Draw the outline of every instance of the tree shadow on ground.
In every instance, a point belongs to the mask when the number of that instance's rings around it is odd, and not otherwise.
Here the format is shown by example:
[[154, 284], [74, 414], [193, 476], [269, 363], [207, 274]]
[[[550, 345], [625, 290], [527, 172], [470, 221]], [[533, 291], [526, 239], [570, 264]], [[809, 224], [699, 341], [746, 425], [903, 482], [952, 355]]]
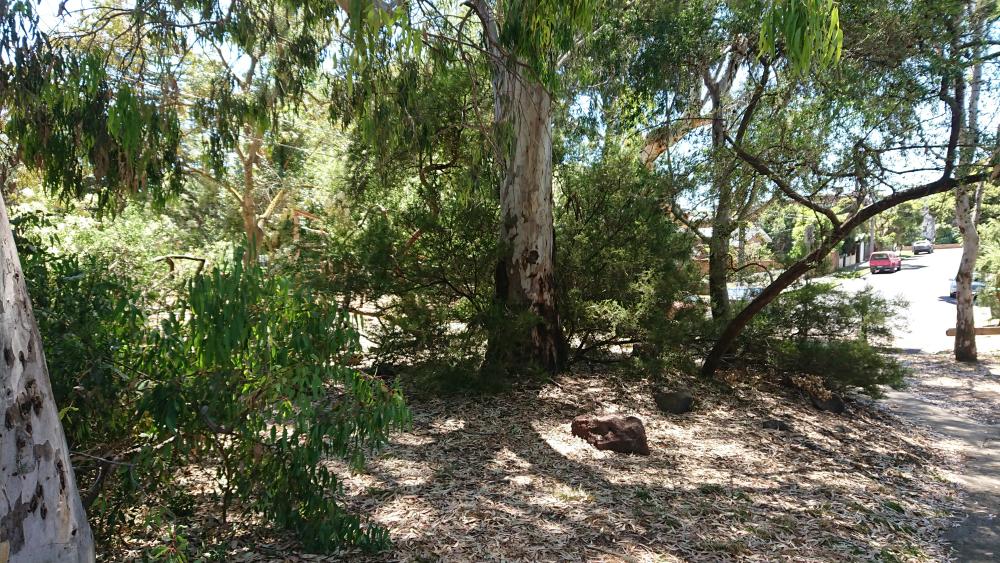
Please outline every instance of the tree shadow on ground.
[[[374, 560], [628, 560], [657, 558], [669, 560], [802, 559], [834, 561], [919, 554], [932, 558], [943, 556], [932, 521], [945, 524], [948, 488], [934, 478], [934, 459], [920, 435], [899, 427], [897, 420], [874, 407], [855, 404], [849, 417], [817, 412], [787, 396], [766, 392], [748, 397], [702, 396], [699, 411], [678, 417], [657, 413], [643, 382], [617, 382], [603, 376], [567, 376], [539, 390], [519, 390], [497, 397], [414, 402], [414, 430], [402, 436], [363, 473], [346, 478], [347, 504], [388, 528], [397, 546], [393, 552], [367, 558]], [[636, 414], [645, 421], [652, 454], [648, 457], [599, 452], [569, 433], [572, 417], [588, 413]], [[773, 416], [790, 422], [792, 432], [762, 431], [761, 421]]]

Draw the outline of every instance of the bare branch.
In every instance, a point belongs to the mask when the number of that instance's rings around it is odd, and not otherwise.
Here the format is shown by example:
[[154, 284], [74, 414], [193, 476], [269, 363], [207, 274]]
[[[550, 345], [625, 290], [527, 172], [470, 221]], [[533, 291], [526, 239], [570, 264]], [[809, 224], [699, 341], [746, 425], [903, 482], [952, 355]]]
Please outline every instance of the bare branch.
[[834, 211], [813, 201], [799, 193], [760, 159], [748, 153], [727, 135], [726, 139], [732, 146], [735, 153], [745, 162], [758, 172], [768, 178], [778, 187], [781, 192], [794, 201], [828, 218], [836, 229], [840, 227], [841, 222]]

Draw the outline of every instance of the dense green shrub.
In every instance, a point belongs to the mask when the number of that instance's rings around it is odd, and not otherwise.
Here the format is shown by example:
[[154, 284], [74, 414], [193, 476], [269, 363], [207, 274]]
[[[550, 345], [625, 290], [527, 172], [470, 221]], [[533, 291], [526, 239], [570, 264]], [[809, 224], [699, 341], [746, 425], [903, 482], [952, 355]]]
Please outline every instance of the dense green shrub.
[[161, 303], [155, 313], [145, 307], [134, 281], [110, 276], [99, 260], [51, 255], [27, 227], [34, 219], [20, 219], [25, 270], [46, 349], [51, 378], [94, 527], [109, 549], [122, 525], [134, 525], [143, 505], [163, 508], [145, 516], [160, 518], [165, 509], [175, 519], [190, 511], [191, 499], [180, 498], [173, 482], [180, 467], [205, 463], [214, 469], [224, 517], [234, 499], [280, 526], [296, 530], [307, 547], [324, 550], [344, 543], [379, 549], [388, 543], [386, 532], [341, 509], [336, 500], [340, 484], [323, 460], [337, 457], [359, 467], [366, 455], [386, 442], [389, 432], [408, 423], [408, 414], [399, 391], [343, 365], [358, 348], [357, 334], [338, 305], [314, 297], [282, 276], [267, 274], [258, 267], [245, 268], [237, 256], [230, 266], [188, 279], [178, 297]]
[[698, 276], [691, 259], [694, 235], [681, 232], [663, 208], [663, 201], [672, 195], [664, 178], [649, 172], [633, 158], [608, 156], [599, 162], [564, 166], [561, 172], [561, 187], [556, 219], [557, 268], [560, 313], [566, 337], [570, 342], [576, 359], [603, 355], [621, 345], [650, 345], [662, 353], [668, 353], [683, 341], [689, 343], [690, 327], [683, 321], [703, 319], [703, 309], [698, 301], [691, 298]]
[[893, 326], [906, 302], [898, 299], [886, 299], [870, 287], [854, 294], [837, 289], [833, 284], [808, 283], [798, 288], [783, 293], [753, 320], [738, 342], [735, 355], [741, 363], [774, 369], [786, 373], [815, 375], [821, 377], [828, 388], [838, 390], [856, 387], [873, 396], [879, 396], [879, 385], [899, 386], [905, 371], [893, 357], [881, 349], [891, 343]]
[[[304, 235], [294, 248], [301, 251], [295, 260], [275, 261], [290, 275], [322, 297], [350, 304], [365, 326], [365, 337], [373, 343], [368, 351], [376, 364], [407, 364], [426, 374], [450, 374], [439, 390], [460, 390], [479, 387], [479, 369], [488, 333], [500, 319], [493, 309], [493, 277], [499, 253], [496, 229], [498, 210], [493, 195], [484, 185], [463, 193], [447, 192], [439, 194], [433, 207], [429, 207], [416, 186], [403, 185], [390, 190], [395, 196], [382, 201], [395, 207], [387, 211], [380, 207], [364, 207], [366, 193], [356, 194], [358, 207], [342, 236]], [[371, 183], [370, 190], [383, 189], [377, 178], [358, 171], [360, 184]], [[328, 231], [340, 229], [331, 219]], [[368, 167], [362, 156], [357, 167]], [[430, 377], [425, 383], [437, 387]]]
[[[434, 72], [423, 72], [409, 64], [396, 67], [383, 78], [409, 95], [376, 101], [352, 130], [344, 160], [345, 174], [338, 209], [310, 209], [321, 219], [277, 256], [274, 264], [323, 297], [348, 304], [365, 322], [364, 336], [373, 344], [367, 351], [376, 365], [405, 364], [420, 372], [421, 388], [437, 391], [476, 389], [484, 382], [479, 369], [488, 335], [509, 320], [494, 307], [494, 276], [500, 253], [496, 166], [490, 130], [468, 126], [468, 116], [493, 111], [488, 99], [467, 96], [477, 79], [488, 80], [488, 75], [470, 76], [469, 69], [434, 63]], [[415, 123], [384, 138], [381, 134], [403, 123]]]
[[358, 517], [342, 511], [330, 495], [339, 489], [338, 481], [322, 460], [336, 456], [360, 467], [367, 453], [385, 443], [389, 431], [406, 423], [408, 416], [400, 394], [378, 380], [341, 366], [357, 349], [357, 336], [338, 306], [310, 295], [285, 278], [266, 275], [257, 267], [244, 268], [238, 258], [230, 268], [195, 277], [189, 282], [188, 297], [161, 320], [157, 329], [149, 333], [136, 371], [151, 375], [139, 408], [158, 423], [150, 430], [154, 443], [177, 436], [172, 448], [183, 452], [209, 448], [218, 456], [224, 508], [233, 494], [279, 524], [297, 530], [308, 547], [325, 549], [345, 543], [384, 548], [388, 540], [383, 529], [362, 526]]
[[776, 365], [784, 371], [820, 376], [827, 388], [838, 391], [856, 388], [873, 397], [879, 397], [883, 394], [879, 386], [884, 385], [894, 388], [901, 388], [906, 369], [885, 352], [874, 347], [862, 340], [805, 340], [784, 342], [777, 347]]
[[958, 234], [956, 231], [955, 227], [949, 224], [938, 225], [936, 232], [934, 242], [938, 244], [951, 244], [960, 242]]

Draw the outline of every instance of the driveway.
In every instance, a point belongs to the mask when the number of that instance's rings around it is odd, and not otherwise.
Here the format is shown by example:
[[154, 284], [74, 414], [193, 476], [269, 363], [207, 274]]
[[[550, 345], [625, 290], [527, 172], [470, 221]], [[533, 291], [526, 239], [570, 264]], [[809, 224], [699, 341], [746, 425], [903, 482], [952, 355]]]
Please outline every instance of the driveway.
[[[950, 281], [956, 274], [961, 256], [961, 249], [940, 249], [933, 253], [916, 256], [904, 256], [902, 269], [897, 273], [872, 274], [866, 269], [863, 278], [839, 280], [841, 287], [849, 291], [859, 291], [869, 284], [886, 297], [902, 297], [908, 301], [904, 319], [896, 331], [895, 347], [914, 352], [939, 352], [952, 350], [954, 339], [945, 335], [945, 330], [955, 326], [955, 300], [949, 297]], [[977, 346], [980, 352], [1000, 351], [1000, 336], [978, 336]], [[985, 325], [991, 316], [987, 307], [975, 307], [976, 326]]]

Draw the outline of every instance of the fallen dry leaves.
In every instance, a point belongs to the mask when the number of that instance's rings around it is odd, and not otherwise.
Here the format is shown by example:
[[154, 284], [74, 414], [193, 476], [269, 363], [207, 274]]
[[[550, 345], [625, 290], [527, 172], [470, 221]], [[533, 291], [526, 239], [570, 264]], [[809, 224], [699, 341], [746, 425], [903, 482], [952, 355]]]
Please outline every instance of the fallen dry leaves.
[[[346, 507], [389, 529], [395, 549], [376, 555], [347, 551], [331, 555], [313, 555], [300, 550], [288, 535], [274, 535], [246, 520], [226, 549], [226, 561], [592, 561], [627, 562], [722, 561], [948, 561], [940, 536], [958, 506], [954, 487], [941, 476], [959, 462], [935, 446], [935, 436], [906, 424], [876, 402], [859, 397], [849, 401], [849, 413], [840, 416], [817, 411], [797, 392], [741, 374], [730, 374], [735, 387], [726, 393], [691, 378], [675, 377], [671, 386], [692, 389], [698, 401], [695, 411], [681, 416], [661, 414], [652, 401], [650, 380], [623, 380], [611, 372], [575, 372], [536, 389], [520, 389], [494, 397], [412, 400], [413, 430], [394, 436], [391, 445], [356, 475], [339, 465]], [[644, 421], [652, 454], [646, 458], [596, 450], [570, 434], [570, 420], [583, 413], [636, 415]], [[791, 431], [763, 430], [763, 420], [778, 418], [791, 425]]]
[[[344, 472], [346, 505], [389, 529], [396, 549], [376, 556], [345, 552], [329, 559], [384, 561], [732, 561], [942, 561], [948, 557], [938, 538], [955, 507], [954, 489], [940, 478], [940, 471], [955, 460], [944, 458], [932, 448], [934, 438], [906, 426], [873, 401], [855, 400], [846, 415], [822, 414], [786, 390], [746, 382], [727, 395], [689, 381], [698, 391], [698, 410], [682, 416], [660, 414], [651, 400], [649, 381], [622, 381], [607, 373], [576, 373], [534, 390], [524, 389], [494, 397], [413, 401], [414, 430], [400, 436], [360, 474]], [[637, 415], [644, 420], [652, 454], [642, 458], [598, 451], [570, 434], [569, 420], [584, 413]], [[762, 430], [762, 420], [778, 417], [792, 425], [789, 432]]]

